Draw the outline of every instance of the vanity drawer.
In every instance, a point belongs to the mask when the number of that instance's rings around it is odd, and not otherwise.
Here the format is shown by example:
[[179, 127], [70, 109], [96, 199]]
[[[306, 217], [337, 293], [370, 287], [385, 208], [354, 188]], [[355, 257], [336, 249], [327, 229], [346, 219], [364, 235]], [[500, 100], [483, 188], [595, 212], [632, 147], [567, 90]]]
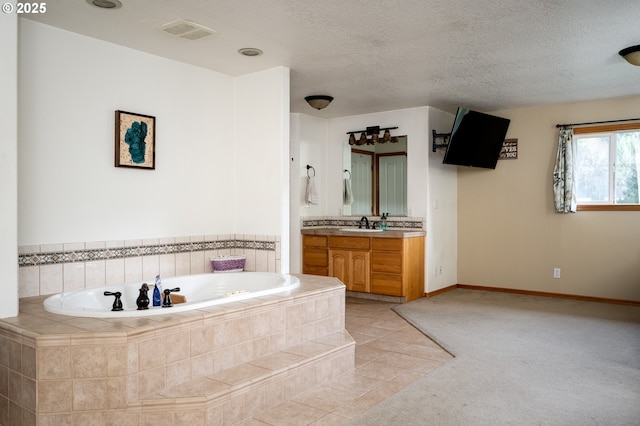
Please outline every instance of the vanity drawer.
[[370, 238], [366, 237], [351, 237], [333, 236], [329, 236], [329, 245], [332, 249], [335, 248], [349, 249], [364, 250], [370, 250]]
[[303, 269], [302, 273], [304, 274], [308, 274], [322, 276], [329, 276], [327, 267], [314, 266], [306, 265], [307, 264], [303, 265]]
[[403, 239], [395, 238], [372, 238], [372, 250], [392, 251], [396, 251], [401, 252], [403, 249]]
[[371, 273], [371, 292], [373, 293], [397, 296], [403, 296], [402, 276], [393, 274], [377, 273]]
[[303, 254], [303, 266], [322, 267], [328, 267], [328, 250], [320, 248], [306, 247]]
[[372, 272], [379, 272], [401, 274], [403, 270], [403, 261], [402, 263], [403, 256], [401, 252], [379, 252], [373, 251], [371, 254], [371, 268]]
[[307, 235], [303, 236], [303, 246], [306, 247], [327, 247], [327, 237], [325, 236], [320, 236]]

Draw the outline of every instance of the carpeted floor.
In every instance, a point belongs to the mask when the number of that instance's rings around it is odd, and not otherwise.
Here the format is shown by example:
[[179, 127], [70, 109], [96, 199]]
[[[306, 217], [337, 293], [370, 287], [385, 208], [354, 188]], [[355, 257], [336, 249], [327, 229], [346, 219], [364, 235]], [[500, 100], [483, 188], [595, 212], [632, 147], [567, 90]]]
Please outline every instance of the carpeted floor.
[[475, 290], [457, 289], [428, 299], [421, 299], [396, 307], [396, 312], [453, 354], [456, 358], [355, 419], [353, 425], [633, 425], [640, 425], [640, 307]]

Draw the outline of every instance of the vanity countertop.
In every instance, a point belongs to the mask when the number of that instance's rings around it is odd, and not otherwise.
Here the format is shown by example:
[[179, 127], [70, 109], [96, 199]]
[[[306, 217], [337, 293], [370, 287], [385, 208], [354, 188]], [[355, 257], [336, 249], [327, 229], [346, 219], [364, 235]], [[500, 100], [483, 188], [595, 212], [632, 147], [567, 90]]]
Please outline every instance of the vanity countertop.
[[300, 230], [303, 235], [341, 236], [362, 237], [389, 238], [409, 238], [425, 236], [426, 232], [422, 230], [416, 229], [407, 230], [393, 229], [375, 232], [359, 231], [355, 226], [352, 230], [343, 230], [346, 228], [305, 228]]

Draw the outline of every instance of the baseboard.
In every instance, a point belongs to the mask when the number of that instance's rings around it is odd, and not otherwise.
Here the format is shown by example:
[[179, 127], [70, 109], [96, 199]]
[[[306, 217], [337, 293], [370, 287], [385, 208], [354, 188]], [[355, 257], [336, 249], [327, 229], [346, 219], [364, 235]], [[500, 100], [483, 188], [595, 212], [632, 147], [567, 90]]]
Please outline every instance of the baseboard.
[[640, 301], [636, 301], [620, 299], [615, 299], [596, 297], [558, 293], [535, 291], [514, 289], [493, 287], [481, 286], [462, 284], [458, 284], [433, 292], [425, 293], [426, 298], [434, 295], [457, 288], [476, 290], [492, 291], [510, 293], [538, 296], [560, 298], [598, 302], [636, 306], [640, 306]]
[[424, 297], [431, 297], [453, 290], [459, 286], [457, 285], [453, 285], [440, 289], [436, 290], [432, 292], [426, 292], [424, 293]]

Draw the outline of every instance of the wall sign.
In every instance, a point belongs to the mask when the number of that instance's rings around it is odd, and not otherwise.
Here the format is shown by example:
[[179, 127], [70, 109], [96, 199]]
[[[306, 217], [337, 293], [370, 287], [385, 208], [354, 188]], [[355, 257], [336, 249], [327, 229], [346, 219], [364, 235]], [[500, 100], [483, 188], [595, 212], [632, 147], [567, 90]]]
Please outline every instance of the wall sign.
[[498, 159], [518, 159], [518, 139], [505, 139]]

